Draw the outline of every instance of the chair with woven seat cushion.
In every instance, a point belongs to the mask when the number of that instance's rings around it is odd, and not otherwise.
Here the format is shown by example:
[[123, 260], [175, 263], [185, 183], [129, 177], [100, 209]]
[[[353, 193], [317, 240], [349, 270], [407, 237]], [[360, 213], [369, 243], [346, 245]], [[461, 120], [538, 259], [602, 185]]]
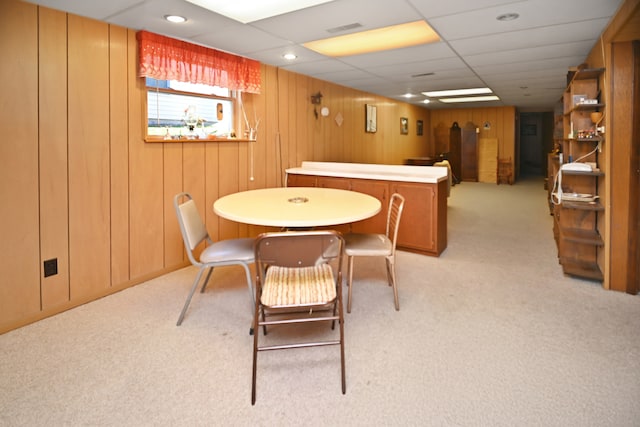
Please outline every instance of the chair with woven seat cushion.
[[[252, 405], [256, 399], [257, 359], [258, 353], [263, 351], [333, 345], [340, 346], [342, 393], [346, 392], [344, 349], [344, 336], [342, 294], [342, 262], [344, 242], [340, 233], [333, 230], [321, 231], [296, 231], [264, 233], [257, 237], [255, 246], [256, 274], [256, 292], [253, 330], [254, 334], [252, 387]], [[264, 335], [276, 325], [300, 326], [303, 322], [331, 322], [331, 329], [335, 329], [336, 320], [339, 325], [338, 332], [327, 332], [329, 336], [318, 337], [315, 341], [307, 335], [319, 332], [306, 330], [307, 339], [286, 340], [282, 336], [270, 337], [279, 343], [266, 345], [259, 342], [261, 326]]]
[[351, 312], [352, 293], [353, 285], [353, 266], [355, 257], [385, 257], [388, 283], [393, 289], [395, 305], [395, 309], [399, 311], [399, 305], [395, 265], [396, 246], [399, 226], [402, 213], [405, 201], [404, 197], [395, 192], [391, 197], [387, 214], [386, 230], [385, 234], [366, 233], [349, 233], [344, 235], [345, 243], [345, 253], [348, 258], [347, 285], [348, 289], [347, 312]]
[[[180, 326], [203, 273], [208, 271], [200, 292], [204, 292], [214, 268], [222, 266], [238, 265], [244, 267], [252, 308], [253, 306], [253, 284], [249, 265], [254, 262], [254, 238], [244, 238], [230, 239], [213, 242], [201, 218], [195, 202], [189, 193], [184, 192], [177, 194], [174, 198], [174, 206], [182, 235], [186, 252], [191, 264], [199, 268], [198, 272], [176, 324]], [[206, 242], [206, 246], [202, 251], [197, 260], [194, 251], [202, 242]]]

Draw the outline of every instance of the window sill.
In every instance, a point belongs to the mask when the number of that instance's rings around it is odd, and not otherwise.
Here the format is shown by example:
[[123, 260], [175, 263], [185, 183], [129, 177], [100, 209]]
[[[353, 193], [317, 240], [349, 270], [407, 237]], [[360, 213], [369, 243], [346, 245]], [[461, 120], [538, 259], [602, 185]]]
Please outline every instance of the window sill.
[[186, 143], [209, 142], [254, 142], [255, 140], [240, 138], [218, 137], [196, 138], [192, 139], [185, 137], [179, 137], [168, 139], [161, 137], [148, 136], [143, 140], [148, 143]]

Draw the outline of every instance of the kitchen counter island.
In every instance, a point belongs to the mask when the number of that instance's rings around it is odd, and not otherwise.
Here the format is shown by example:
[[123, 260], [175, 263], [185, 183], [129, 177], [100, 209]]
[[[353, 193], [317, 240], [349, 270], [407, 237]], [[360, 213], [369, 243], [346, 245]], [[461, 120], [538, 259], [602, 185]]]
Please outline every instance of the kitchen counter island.
[[398, 248], [438, 257], [447, 247], [447, 207], [448, 169], [444, 167], [421, 167], [394, 165], [324, 162], [303, 162], [301, 167], [286, 169], [286, 186], [320, 187], [345, 189], [369, 194], [380, 200], [382, 209], [380, 213], [369, 219], [348, 224], [339, 228], [343, 232], [351, 232], [384, 233], [390, 195], [396, 192], [404, 196], [406, 200], [398, 236]]

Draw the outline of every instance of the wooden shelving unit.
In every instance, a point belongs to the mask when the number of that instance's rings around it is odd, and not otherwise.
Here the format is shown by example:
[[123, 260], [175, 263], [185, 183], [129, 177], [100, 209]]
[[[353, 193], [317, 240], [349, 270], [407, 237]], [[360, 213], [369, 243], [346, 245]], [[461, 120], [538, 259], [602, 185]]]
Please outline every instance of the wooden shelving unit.
[[[554, 172], [560, 169], [562, 194], [574, 193], [593, 196], [591, 201], [562, 200], [559, 204], [551, 204], [554, 221], [554, 234], [557, 243], [559, 260], [565, 274], [598, 281], [603, 281], [601, 251], [604, 245], [601, 232], [605, 208], [596, 197], [606, 175], [599, 169], [598, 156], [601, 145], [605, 142], [604, 135], [596, 129], [603, 123], [594, 124], [590, 113], [603, 110], [605, 106], [600, 100], [599, 80], [605, 69], [583, 69], [575, 72], [563, 96], [563, 136], [559, 141], [563, 155], [550, 157], [549, 162], [555, 162]], [[574, 161], [587, 162], [594, 166], [593, 171], [564, 170], [561, 166]]]

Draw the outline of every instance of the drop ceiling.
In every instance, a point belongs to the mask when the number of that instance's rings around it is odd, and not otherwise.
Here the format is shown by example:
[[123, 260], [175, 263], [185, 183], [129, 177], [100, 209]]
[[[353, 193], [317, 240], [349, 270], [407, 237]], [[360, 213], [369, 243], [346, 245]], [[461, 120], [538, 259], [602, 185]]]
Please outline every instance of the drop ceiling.
[[[467, 88], [489, 86], [501, 101], [477, 103], [472, 106], [515, 106], [522, 111], [551, 111], [566, 86], [566, 76], [568, 69], [582, 63], [599, 40], [600, 35], [623, 0], [354, 0], [337, 0], [278, 16], [244, 24], [202, 8], [184, 0], [116, 0], [104, 1], [50, 0], [30, 0], [33, 3], [137, 30], [142, 29], [255, 59], [267, 64], [367, 92], [432, 108], [469, 107], [471, 104], [447, 105], [436, 102], [422, 105], [424, 91]], [[333, 36], [420, 20], [425, 19], [442, 39], [437, 43], [380, 52], [336, 58], [325, 57], [302, 46], [306, 42]], [[188, 19], [184, 24], [173, 24], [163, 18], [169, 14], [182, 15]], [[497, 16], [515, 12], [520, 18], [510, 21], [498, 21]], [[282, 58], [285, 52], [294, 52], [298, 58], [293, 61]], [[407, 93], [417, 96], [405, 99]]]

